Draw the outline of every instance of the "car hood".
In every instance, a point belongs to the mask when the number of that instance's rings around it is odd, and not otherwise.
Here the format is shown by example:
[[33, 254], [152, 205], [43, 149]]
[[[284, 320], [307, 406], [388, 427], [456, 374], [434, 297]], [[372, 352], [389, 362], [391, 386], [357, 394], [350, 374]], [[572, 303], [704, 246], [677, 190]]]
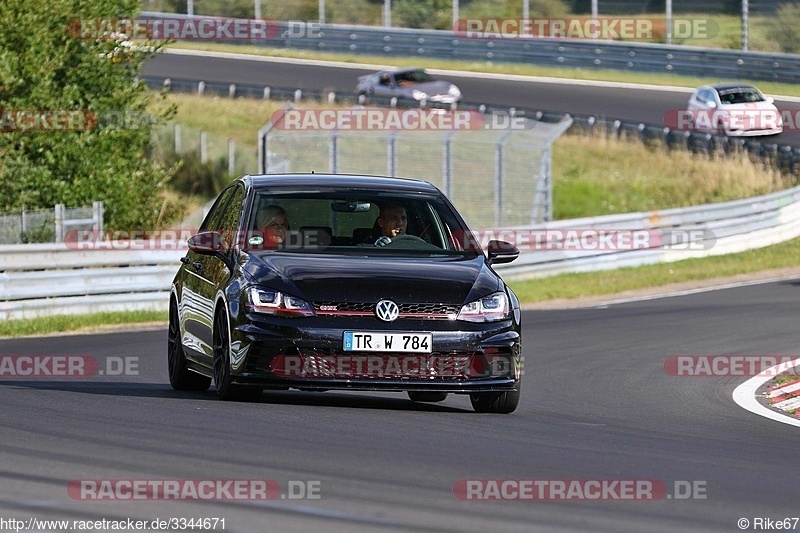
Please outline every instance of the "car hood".
[[765, 101], [760, 102], [753, 102], [734, 104], [723, 105], [719, 107], [720, 110], [725, 111], [750, 111], [754, 110], [765, 111], [777, 111], [776, 105]]
[[404, 90], [410, 94], [414, 90], [422, 91], [428, 95], [444, 95], [448, 94], [450, 87], [454, 85], [448, 81], [442, 80], [433, 81], [424, 83], [419, 83], [403, 87]]
[[339, 302], [375, 302], [384, 298], [392, 299], [399, 303], [447, 303], [460, 305], [499, 290], [502, 284], [498, 276], [487, 266], [483, 255], [472, 257], [452, 256], [433, 258], [427, 257], [391, 256], [387, 257], [285, 253], [277, 252], [255, 252], [243, 267], [250, 283], [285, 292], [312, 302], [328, 301]]

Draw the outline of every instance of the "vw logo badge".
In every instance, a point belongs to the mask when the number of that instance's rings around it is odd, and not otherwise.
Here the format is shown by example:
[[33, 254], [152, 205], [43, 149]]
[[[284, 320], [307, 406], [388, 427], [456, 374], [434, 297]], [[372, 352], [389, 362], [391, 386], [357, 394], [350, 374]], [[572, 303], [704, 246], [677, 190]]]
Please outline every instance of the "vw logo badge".
[[382, 321], [389, 322], [396, 320], [399, 315], [399, 309], [396, 303], [390, 300], [381, 300], [376, 305], [375, 312], [377, 317]]

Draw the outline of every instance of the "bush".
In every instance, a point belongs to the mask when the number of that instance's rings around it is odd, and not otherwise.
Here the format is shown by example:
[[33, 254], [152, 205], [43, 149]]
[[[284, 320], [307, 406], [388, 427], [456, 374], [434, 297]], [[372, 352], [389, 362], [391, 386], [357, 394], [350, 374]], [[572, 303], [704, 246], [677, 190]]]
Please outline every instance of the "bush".
[[780, 5], [769, 32], [769, 37], [779, 45], [781, 52], [788, 53], [797, 53], [800, 49], [800, 4], [787, 4]]

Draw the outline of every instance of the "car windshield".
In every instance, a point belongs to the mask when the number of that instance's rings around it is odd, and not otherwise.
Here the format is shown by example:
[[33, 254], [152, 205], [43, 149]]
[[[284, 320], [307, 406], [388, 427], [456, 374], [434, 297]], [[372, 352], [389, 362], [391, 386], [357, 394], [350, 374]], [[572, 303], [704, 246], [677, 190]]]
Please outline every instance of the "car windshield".
[[391, 194], [372, 191], [288, 192], [272, 190], [257, 192], [249, 219], [245, 249], [251, 251], [310, 253], [332, 253], [442, 255], [474, 256], [481, 250], [472, 235], [445, 201], [436, 194]]
[[759, 102], [764, 101], [764, 99], [757, 89], [750, 87], [735, 87], [737, 88], [720, 89], [717, 91], [719, 95], [721, 104], [725, 105], [746, 103]]
[[409, 84], [424, 83], [434, 81], [435, 78], [423, 70], [412, 70], [410, 71], [396, 73], [395, 77], [398, 84]]

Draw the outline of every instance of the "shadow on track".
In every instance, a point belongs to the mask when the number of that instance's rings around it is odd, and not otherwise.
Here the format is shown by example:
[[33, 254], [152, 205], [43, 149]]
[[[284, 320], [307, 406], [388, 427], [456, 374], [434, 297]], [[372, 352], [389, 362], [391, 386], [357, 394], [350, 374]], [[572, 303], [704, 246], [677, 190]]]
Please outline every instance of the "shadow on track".
[[[366, 409], [408, 411], [447, 412], [451, 413], [466, 412], [473, 413], [473, 409], [451, 407], [439, 404], [413, 402], [403, 393], [395, 393], [397, 397], [370, 396], [361, 392], [355, 393], [296, 391], [284, 391], [266, 390], [258, 400], [251, 402], [229, 402], [254, 405], [265, 404]], [[106, 396], [152, 398], [159, 398], [171, 400], [199, 400], [228, 404], [217, 399], [213, 389], [203, 392], [174, 391], [169, 385], [152, 383], [137, 383], [92, 381], [74, 382], [44, 381], [28, 382], [20, 380], [0, 380], [0, 387], [14, 387], [26, 389], [58, 391]]]

